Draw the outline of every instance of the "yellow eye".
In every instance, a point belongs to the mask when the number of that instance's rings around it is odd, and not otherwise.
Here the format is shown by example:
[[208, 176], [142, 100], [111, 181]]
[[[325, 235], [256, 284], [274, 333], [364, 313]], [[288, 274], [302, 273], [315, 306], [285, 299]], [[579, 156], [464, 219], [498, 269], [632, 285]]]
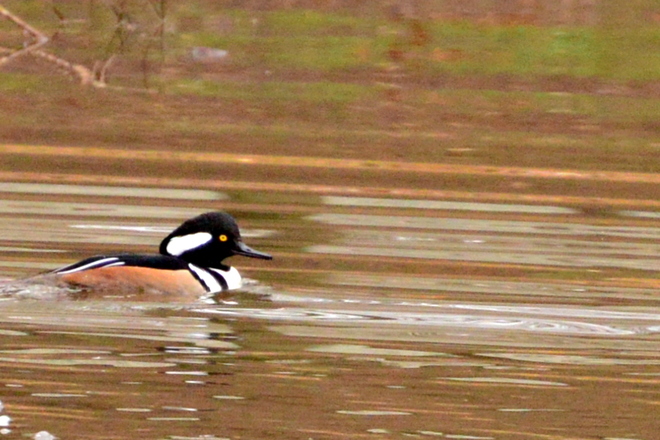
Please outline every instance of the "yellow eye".
[[226, 242], [228, 239], [228, 238], [225, 234], [219, 236], [219, 240], [222, 242]]

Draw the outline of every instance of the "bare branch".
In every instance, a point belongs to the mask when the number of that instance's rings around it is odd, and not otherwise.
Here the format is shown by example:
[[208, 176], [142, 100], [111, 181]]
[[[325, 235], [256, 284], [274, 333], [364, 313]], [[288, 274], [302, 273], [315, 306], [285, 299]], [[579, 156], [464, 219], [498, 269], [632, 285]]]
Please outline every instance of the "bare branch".
[[23, 29], [23, 32], [33, 37], [34, 43], [28, 44], [27, 38], [24, 44], [24, 48], [14, 51], [10, 54], [1, 58], [0, 59], [0, 66], [5, 64], [18, 57], [34, 51], [45, 45], [50, 40], [47, 36], [17, 16], [12, 13], [4, 7], [0, 5], [0, 16], [1, 16], [13, 22], [18, 26]]
[[0, 48], [0, 53], [7, 53], [9, 54], [0, 58], [0, 67], [21, 56], [29, 54], [44, 60], [63, 70], [69, 74], [78, 78], [82, 85], [91, 85], [97, 87], [104, 87], [105, 83], [96, 79], [91, 71], [85, 66], [73, 63], [42, 50], [40, 48], [49, 42], [49, 38], [44, 34], [2, 6], [0, 6], [0, 16], [7, 18], [21, 28], [27, 34], [33, 37], [34, 42], [30, 45], [26, 39], [23, 49], [13, 50], [6, 48]]
[[[5, 65], [24, 55], [29, 55], [46, 62], [57, 69], [77, 79], [81, 84], [96, 87], [107, 87], [108, 75], [111, 68], [120, 56], [128, 54], [133, 44], [146, 44], [141, 62], [145, 88], [148, 88], [148, 75], [151, 70], [149, 65], [150, 55], [154, 49], [159, 50], [161, 66], [164, 61], [165, 43], [165, 16], [167, 4], [167, 0], [146, 0], [146, 6], [157, 19], [155, 28], [142, 27], [142, 23], [134, 20], [129, 7], [130, 0], [107, 0], [102, 3], [104, 8], [108, 8], [114, 15], [116, 20], [113, 32], [106, 47], [106, 59], [95, 61], [93, 69], [81, 64], [77, 64], [50, 52], [44, 46], [51, 41], [49, 37], [10, 11], [5, 6], [0, 6], [0, 19], [7, 19], [16, 25], [19, 31], [23, 30], [24, 38], [22, 47], [12, 47], [0, 46], [0, 68]], [[53, 12], [63, 29], [67, 17], [61, 9], [53, 5]], [[146, 36], [144, 41], [139, 39]]]
[[95, 67], [95, 71], [96, 77], [101, 83], [106, 84], [106, 81], [107, 71], [117, 56], [113, 55], [112, 55], [96, 69]]
[[97, 80], [91, 70], [84, 66], [79, 64], [74, 64], [64, 59], [49, 53], [42, 50], [32, 50], [29, 54], [48, 62], [63, 70], [67, 73], [78, 78], [82, 85], [90, 85], [96, 87], [105, 87], [105, 83]]

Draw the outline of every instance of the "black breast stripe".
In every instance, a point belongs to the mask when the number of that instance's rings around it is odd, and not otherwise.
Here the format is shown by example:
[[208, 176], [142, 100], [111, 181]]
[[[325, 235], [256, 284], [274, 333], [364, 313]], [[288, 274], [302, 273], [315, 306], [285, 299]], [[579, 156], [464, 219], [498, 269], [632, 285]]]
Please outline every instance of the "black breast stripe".
[[205, 288], [209, 292], [213, 293], [228, 290], [228, 284], [225, 278], [220, 273], [216, 273], [194, 265], [192, 264], [188, 264], [188, 268], [190, 272]]
[[213, 271], [206, 271], [206, 272], [211, 274], [221, 286], [223, 291], [229, 290], [228, 289], [228, 284], [224, 277], [220, 274]]

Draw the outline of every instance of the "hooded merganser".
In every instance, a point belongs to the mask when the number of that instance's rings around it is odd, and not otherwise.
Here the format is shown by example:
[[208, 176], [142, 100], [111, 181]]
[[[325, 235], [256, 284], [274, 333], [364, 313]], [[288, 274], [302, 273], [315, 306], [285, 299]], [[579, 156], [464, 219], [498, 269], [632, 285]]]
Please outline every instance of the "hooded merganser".
[[252, 249], [243, 243], [238, 227], [233, 217], [223, 212], [209, 212], [187, 220], [166, 237], [160, 244], [159, 255], [127, 254], [104, 255], [92, 257], [51, 272], [66, 284], [93, 290], [135, 290], [143, 292], [178, 293], [201, 295], [213, 294], [226, 290], [239, 289], [242, 285], [242, 278], [235, 268], [222, 264], [223, 260], [234, 255], [242, 255], [247, 257], [270, 260], [272, 256]]

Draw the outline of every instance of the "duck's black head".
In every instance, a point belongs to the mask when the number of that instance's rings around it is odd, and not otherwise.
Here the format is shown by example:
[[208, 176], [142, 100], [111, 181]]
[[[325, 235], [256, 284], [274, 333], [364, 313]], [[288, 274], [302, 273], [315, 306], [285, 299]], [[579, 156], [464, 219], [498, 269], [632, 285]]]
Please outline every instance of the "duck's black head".
[[238, 226], [232, 216], [223, 212], [209, 212], [187, 220], [166, 237], [160, 244], [160, 254], [174, 256], [199, 266], [206, 267], [223, 267], [222, 262], [225, 258], [235, 255], [242, 255], [247, 257], [271, 260], [272, 256], [252, 249], [243, 243]]

